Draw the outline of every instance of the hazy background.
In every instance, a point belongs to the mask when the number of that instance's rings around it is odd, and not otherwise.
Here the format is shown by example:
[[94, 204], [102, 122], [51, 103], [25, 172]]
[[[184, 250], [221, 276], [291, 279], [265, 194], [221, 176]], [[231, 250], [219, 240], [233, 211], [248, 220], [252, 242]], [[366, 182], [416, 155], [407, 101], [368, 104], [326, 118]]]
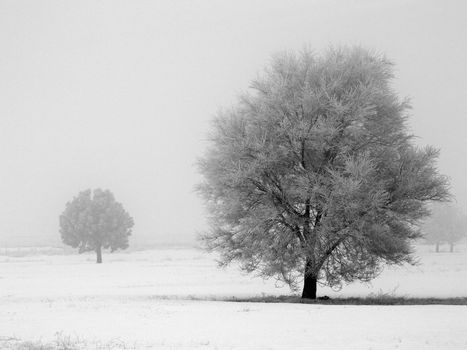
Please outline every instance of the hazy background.
[[411, 127], [419, 144], [431, 144], [441, 148], [440, 170], [451, 178], [453, 191], [460, 206], [467, 207], [467, 1], [396, 1], [392, 0], [330, 1], [82, 1], [0, 1], [0, 246], [29, 243], [39, 245], [59, 243], [58, 218], [67, 202], [83, 189], [100, 187], [110, 189], [136, 221], [131, 244], [194, 243], [196, 233], [205, 227], [202, 204], [192, 189], [199, 180], [194, 163], [205, 147], [203, 140], [210, 120], [219, 107], [231, 105], [267, 63], [271, 55], [280, 50], [299, 50], [306, 44], [318, 51], [330, 44], [358, 44], [384, 52], [397, 64], [395, 87], [402, 96], [411, 96], [413, 105]]

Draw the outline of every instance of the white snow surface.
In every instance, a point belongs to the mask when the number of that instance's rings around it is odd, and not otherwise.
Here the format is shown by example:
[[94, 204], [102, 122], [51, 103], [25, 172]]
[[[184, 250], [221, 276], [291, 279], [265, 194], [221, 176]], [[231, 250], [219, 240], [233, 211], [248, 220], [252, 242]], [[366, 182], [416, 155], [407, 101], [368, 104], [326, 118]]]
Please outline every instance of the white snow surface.
[[[8, 339], [48, 343], [62, 337], [85, 341], [87, 349], [378, 349], [467, 349], [467, 306], [350, 306], [295, 304], [275, 304], [215, 301], [224, 298], [291, 294], [289, 287], [239, 272], [235, 266], [225, 269], [216, 268], [215, 257], [198, 250], [185, 249], [158, 249], [140, 252], [105, 254], [103, 264], [94, 264], [94, 255], [39, 255], [19, 257], [0, 256], [0, 349], [7, 349]], [[459, 248], [455, 253], [433, 253], [429, 247], [419, 249], [420, 265], [386, 269], [371, 285], [356, 283], [346, 286], [339, 292], [319, 287], [319, 295], [340, 296], [365, 296], [372, 294], [388, 293], [392, 295], [423, 297], [467, 297], [467, 250]]]

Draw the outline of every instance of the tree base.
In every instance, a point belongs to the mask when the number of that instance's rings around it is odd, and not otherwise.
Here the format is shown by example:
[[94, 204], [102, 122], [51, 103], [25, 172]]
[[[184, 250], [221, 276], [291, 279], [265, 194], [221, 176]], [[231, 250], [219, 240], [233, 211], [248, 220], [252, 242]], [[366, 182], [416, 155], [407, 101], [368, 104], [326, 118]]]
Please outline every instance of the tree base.
[[317, 295], [316, 293], [317, 291], [317, 280], [318, 279], [313, 276], [305, 276], [304, 283], [304, 285], [301, 298], [304, 299], [316, 299]]
[[96, 254], [97, 256], [96, 263], [100, 264], [101, 262], [102, 264], [102, 250], [100, 246], [96, 248]]

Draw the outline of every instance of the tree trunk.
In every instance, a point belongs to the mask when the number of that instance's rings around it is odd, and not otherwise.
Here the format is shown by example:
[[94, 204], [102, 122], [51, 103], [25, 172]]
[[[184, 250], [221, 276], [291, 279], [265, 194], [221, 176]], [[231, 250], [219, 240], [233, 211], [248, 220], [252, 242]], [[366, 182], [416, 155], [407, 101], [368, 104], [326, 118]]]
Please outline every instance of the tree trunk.
[[311, 272], [312, 266], [310, 260], [307, 259], [305, 270], [304, 279], [304, 285], [302, 293], [302, 298], [305, 299], [316, 299], [317, 283], [317, 279], [315, 275]]
[[439, 242], [436, 242], [436, 251], [438, 254], [439, 250]]
[[452, 241], [450, 244], [450, 252], [452, 253], [454, 250], [454, 244]]
[[101, 246], [98, 246], [96, 249], [97, 259], [97, 263], [100, 263], [98, 264], [102, 263], [102, 255]]

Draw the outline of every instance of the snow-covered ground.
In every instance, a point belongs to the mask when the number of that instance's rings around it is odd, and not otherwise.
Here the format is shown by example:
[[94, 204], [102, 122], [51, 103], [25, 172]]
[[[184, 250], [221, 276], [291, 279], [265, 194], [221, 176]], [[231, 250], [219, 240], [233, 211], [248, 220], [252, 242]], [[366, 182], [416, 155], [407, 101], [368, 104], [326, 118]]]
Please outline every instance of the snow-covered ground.
[[[467, 349], [467, 306], [352, 306], [288, 304], [237, 303], [210, 300], [225, 297], [241, 297], [290, 294], [288, 287], [240, 273], [236, 268], [218, 269], [213, 256], [194, 249], [158, 249], [138, 252], [106, 254], [102, 265], [94, 264], [94, 255], [38, 255], [18, 257], [0, 256], [0, 349], [7, 348], [9, 337], [26, 341], [47, 342], [70, 337], [74, 342], [85, 341], [88, 348], [116, 349], [313, 349]], [[361, 296], [383, 293], [406, 296], [441, 297], [467, 296], [467, 250], [460, 247], [456, 253], [433, 253], [431, 247], [420, 247], [420, 266], [387, 269], [370, 285], [354, 283], [337, 292], [324, 288], [319, 289], [320, 295]]]

